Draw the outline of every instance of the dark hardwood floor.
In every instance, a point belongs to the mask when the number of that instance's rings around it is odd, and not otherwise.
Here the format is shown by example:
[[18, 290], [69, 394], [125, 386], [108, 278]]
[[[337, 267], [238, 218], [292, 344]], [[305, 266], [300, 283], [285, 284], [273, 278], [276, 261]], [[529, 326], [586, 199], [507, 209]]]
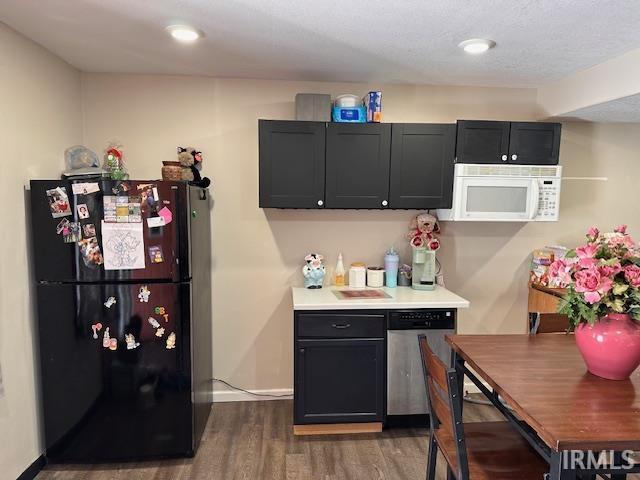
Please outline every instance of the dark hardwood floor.
[[[427, 429], [388, 429], [379, 434], [295, 437], [292, 433], [292, 402], [287, 400], [273, 401], [222, 403], [215, 404], [199, 450], [195, 458], [189, 459], [92, 466], [49, 466], [37, 476], [37, 480], [174, 480], [180, 479], [199, 480], [278, 480], [282, 479], [319, 480], [422, 480], [425, 476], [427, 437]], [[502, 419], [492, 407], [465, 403], [465, 421], [477, 421]], [[437, 479], [445, 480], [444, 459], [439, 458]]]

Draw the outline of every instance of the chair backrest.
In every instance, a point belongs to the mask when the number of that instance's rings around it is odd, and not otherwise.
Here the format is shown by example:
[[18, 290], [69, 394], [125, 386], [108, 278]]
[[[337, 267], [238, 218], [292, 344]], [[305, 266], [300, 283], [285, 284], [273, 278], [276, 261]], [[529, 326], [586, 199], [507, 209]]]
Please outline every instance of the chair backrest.
[[458, 391], [458, 376], [455, 370], [447, 367], [442, 361], [431, 349], [424, 334], [418, 336], [428, 399], [431, 429], [430, 434], [435, 435], [438, 431], [443, 438], [452, 438], [455, 446], [454, 452], [446, 452], [440, 444], [444, 456], [458, 480], [465, 480], [469, 478], [466, 450], [462, 420], [462, 400]]

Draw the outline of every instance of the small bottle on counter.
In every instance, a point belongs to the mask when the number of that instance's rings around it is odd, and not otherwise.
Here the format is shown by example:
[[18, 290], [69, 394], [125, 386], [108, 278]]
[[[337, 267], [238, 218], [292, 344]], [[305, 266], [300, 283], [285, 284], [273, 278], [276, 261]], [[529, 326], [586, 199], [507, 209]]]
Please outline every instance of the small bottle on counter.
[[342, 253], [339, 253], [337, 262], [334, 275], [334, 284], [337, 286], [345, 286], [345, 269], [344, 267]]

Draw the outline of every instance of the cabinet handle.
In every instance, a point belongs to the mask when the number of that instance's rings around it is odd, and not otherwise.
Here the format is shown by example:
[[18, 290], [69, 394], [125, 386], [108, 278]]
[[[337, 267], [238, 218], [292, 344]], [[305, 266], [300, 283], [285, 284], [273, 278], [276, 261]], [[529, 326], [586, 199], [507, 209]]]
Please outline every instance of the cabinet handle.
[[345, 329], [350, 327], [352, 325], [350, 324], [334, 324], [336, 323], [332, 324], [332, 327], [338, 329]]
[[318, 206], [322, 206], [323, 204], [323, 200], [318, 200], [317, 203]]
[[515, 161], [515, 159], [516, 161], [518, 157], [517, 154], [513, 154], [511, 157], [511, 159]]
[[503, 161], [507, 161], [508, 160], [508, 156], [505, 154], [504, 153], [501, 157], [502, 162]]
[[382, 202], [382, 206], [386, 207], [388, 205], [388, 201], [387, 200], [383, 200]]

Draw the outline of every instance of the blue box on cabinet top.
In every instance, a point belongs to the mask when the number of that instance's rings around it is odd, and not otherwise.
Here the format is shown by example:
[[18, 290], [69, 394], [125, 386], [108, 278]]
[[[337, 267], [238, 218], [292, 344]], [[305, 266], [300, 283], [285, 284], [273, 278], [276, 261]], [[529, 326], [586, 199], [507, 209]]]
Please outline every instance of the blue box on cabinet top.
[[365, 107], [361, 105], [362, 106], [350, 107], [340, 107], [334, 106], [332, 112], [332, 118], [334, 122], [345, 122], [366, 123], [366, 111]]

